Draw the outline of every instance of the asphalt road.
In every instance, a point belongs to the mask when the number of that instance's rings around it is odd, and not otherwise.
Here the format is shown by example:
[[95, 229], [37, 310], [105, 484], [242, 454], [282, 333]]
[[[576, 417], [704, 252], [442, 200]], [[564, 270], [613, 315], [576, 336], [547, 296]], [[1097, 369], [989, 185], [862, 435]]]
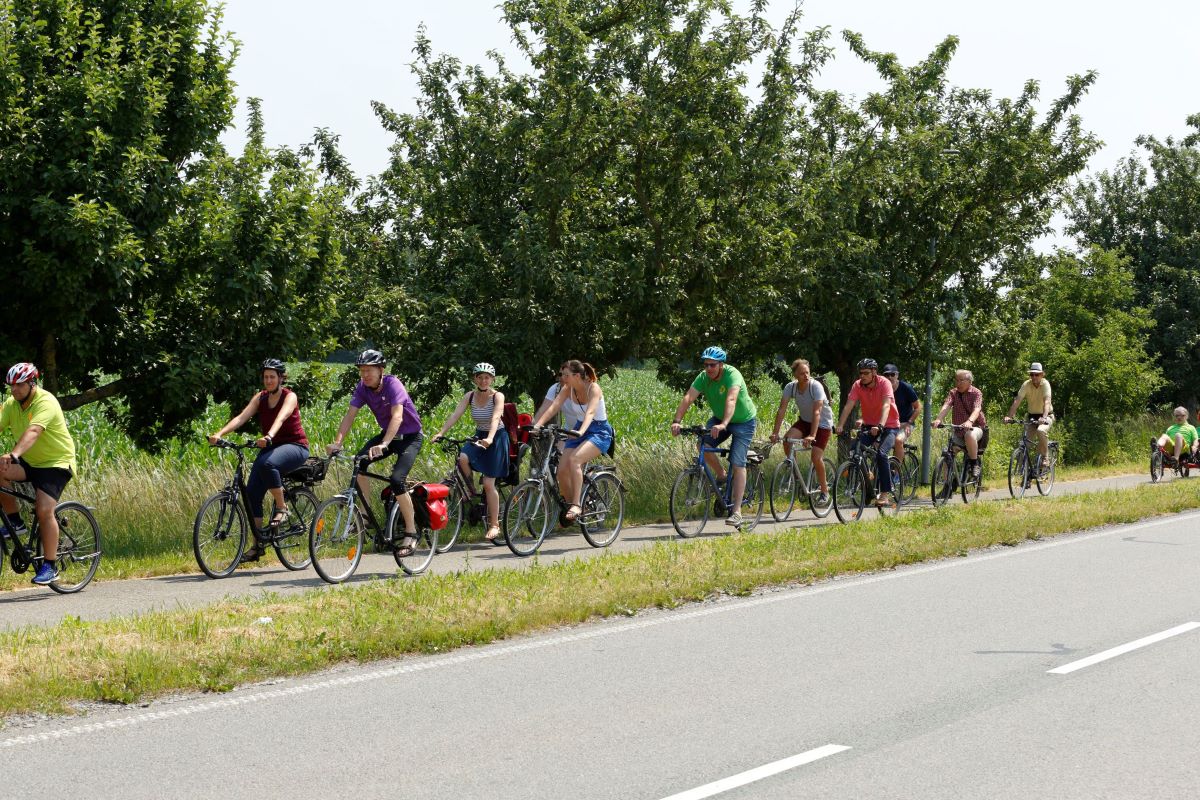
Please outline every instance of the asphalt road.
[[[1200, 728], [1193, 720], [1200, 698], [1200, 623], [1197, 605], [1198, 512], [1028, 544], [863, 577], [650, 613], [433, 657], [348, 668], [302, 680], [189, 698], [0, 731], [0, 751], [8, 765], [43, 766], [56, 793], [97, 798], [189, 797], [628, 798], [695, 800], [702, 798], [1194, 798], [1200, 794]], [[1052, 671], [1166, 630], [1175, 635], [1064, 674]], [[0, 785], [0, 797], [30, 797], [27, 779]]]
[[[272, 592], [286, 594], [327, 586], [312, 569], [291, 573], [276, 563], [271, 567], [240, 570], [226, 579], [212, 580], [199, 573], [130, 580], [95, 582], [78, 595], [62, 597], [42, 587], [0, 592], [0, 630], [57, 623], [66, 615], [92, 620], [155, 610], [208, 605], [230, 597], [250, 597]], [[609, 550], [624, 552], [677, 538], [672, 526], [668, 523], [624, 528], [618, 541], [605, 551], [592, 548], [578, 532], [566, 531], [550, 534], [537, 556], [540, 563], [599, 555]], [[452, 552], [436, 556], [429, 571], [438, 573], [499, 568], [520, 568], [534, 562], [514, 556], [507, 547], [480, 543], [456, 546]], [[1142, 475], [1123, 476], [1056, 484], [1054, 494], [1067, 494], [1130, 487], [1149, 481]], [[352, 581], [363, 581], [395, 578], [398, 569], [391, 555], [366, 553]], [[825, 520], [816, 520], [807, 510], [797, 512], [786, 524], [761, 524], [756, 532], [825, 524], [839, 524], [832, 513]], [[702, 536], [728, 536], [730, 531], [719, 521], [710, 521]], [[990, 499], [1008, 499], [1007, 489], [996, 489], [983, 494]], [[1028, 503], [1038, 503], [1037, 496], [1025, 498]], [[764, 511], [764, 519], [770, 519], [769, 508]]]

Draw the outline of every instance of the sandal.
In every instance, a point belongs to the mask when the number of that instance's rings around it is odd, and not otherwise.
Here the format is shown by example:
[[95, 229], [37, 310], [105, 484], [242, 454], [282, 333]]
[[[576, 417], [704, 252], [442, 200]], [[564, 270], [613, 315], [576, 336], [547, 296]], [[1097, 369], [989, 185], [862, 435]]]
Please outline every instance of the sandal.
[[270, 527], [277, 530], [285, 524], [290, 519], [290, 513], [288, 509], [284, 508], [275, 512], [270, 523]]
[[417, 542], [417, 537], [416, 533], [407, 533], [402, 537], [400, 545], [396, 551], [397, 557], [404, 557], [411, 556], [415, 551], [415, 546]]
[[577, 504], [572, 504], [568, 509], [564, 516], [569, 522], [575, 522], [582, 513], [583, 510], [581, 506]]
[[262, 544], [256, 541], [251, 547], [243, 552], [241, 557], [239, 563], [245, 563], [259, 560], [265, 553], [265, 549]]
[[501, 533], [501, 529], [499, 525], [492, 525], [488, 527], [484, 539], [494, 545], [498, 546], [503, 544]]

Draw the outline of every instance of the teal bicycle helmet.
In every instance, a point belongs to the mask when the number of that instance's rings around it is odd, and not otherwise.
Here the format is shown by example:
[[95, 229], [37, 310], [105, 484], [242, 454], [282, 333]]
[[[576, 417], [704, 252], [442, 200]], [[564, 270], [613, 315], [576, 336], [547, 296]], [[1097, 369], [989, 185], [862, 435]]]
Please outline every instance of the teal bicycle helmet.
[[727, 359], [727, 352], [723, 349], [717, 346], [711, 346], [706, 348], [701, 355], [701, 360], [712, 360], [721, 362], [725, 362]]

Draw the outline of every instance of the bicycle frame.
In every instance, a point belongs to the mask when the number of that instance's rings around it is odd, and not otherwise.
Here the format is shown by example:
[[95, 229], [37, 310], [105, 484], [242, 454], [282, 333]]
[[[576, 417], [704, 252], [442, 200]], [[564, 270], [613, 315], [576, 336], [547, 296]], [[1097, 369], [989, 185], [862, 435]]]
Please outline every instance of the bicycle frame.
[[[35, 512], [28, 527], [28, 543], [23, 543], [17, 535], [0, 537], [0, 547], [9, 558], [11, 567], [15, 573], [24, 573], [30, 566], [39, 567], [44, 559], [39, 532], [39, 522]], [[20, 502], [29, 505], [31, 509], [35, 507], [36, 500], [35, 496], [27, 495], [12, 489], [0, 486], [0, 493], [16, 498]], [[0, 520], [12, 530], [12, 524], [7, 512], [0, 508]], [[11, 539], [13, 548], [10, 553], [7, 542]]]
[[[784, 442], [792, 445], [792, 449], [783, 460], [791, 465], [792, 474], [804, 491], [805, 496], [811, 497], [820, 493], [819, 483], [815, 488], [809, 485], [806, 473], [802, 472], [799, 461], [795, 456], [797, 451], [809, 453], [810, 463], [814, 463], [812, 459], [812, 445], [804, 438], [784, 438]], [[833, 476], [826, 475], [827, 481]]]
[[[240, 444], [222, 439], [216, 447], [235, 450], [237, 462], [233, 470], [233, 474], [222, 490], [227, 493], [238, 497], [247, 516], [247, 521], [253, 535], [262, 542], [273, 543], [293, 533], [276, 530], [269, 524], [259, 527], [254, 524], [254, 518], [261, 518], [262, 509], [252, 509], [244, 473], [247, 472], [245, 451], [258, 450], [257, 446], [249, 442]], [[284, 491], [305, 485], [301, 482], [288, 480], [286, 475], [283, 480]]]
[[[694, 466], [698, 466], [703, 472], [713, 489], [715, 495], [721, 498], [724, 507], [728, 510], [732, 503], [732, 492], [733, 482], [731, 472], [733, 468], [732, 464], [726, 474], [726, 480], [723, 490], [708, 465], [705, 455], [712, 453], [727, 460], [732, 449], [710, 446], [705, 443], [705, 439], [710, 433], [709, 429], [697, 427], [681, 429], [681, 433], [689, 433], [696, 436], [698, 447], [696, 459]], [[742, 500], [742, 506], [747, 506], [754, 500], [745, 491]]]
[[[386, 541], [386, 532], [376, 519], [373, 511], [367, 498], [363, 493], [357, 479], [361, 475], [384, 483], [390, 486], [391, 479], [389, 475], [383, 475], [371, 472], [366, 469], [367, 465], [388, 457], [387, 453], [379, 459], [372, 459], [367, 455], [342, 456], [343, 460], [348, 458], [352, 464], [348, 489], [340, 494], [347, 497], [348, 511], [352, 519], [356, 509], [361, 513], [369, 528], [380, 541]], [[356, 502], [356, 498], [361, 501], [361, 510]]]

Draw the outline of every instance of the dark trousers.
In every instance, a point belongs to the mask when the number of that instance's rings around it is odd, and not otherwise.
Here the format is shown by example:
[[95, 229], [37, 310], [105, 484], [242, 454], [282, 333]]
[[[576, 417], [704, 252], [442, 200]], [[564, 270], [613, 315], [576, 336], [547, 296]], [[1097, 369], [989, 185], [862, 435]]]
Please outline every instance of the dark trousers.
[[310, 455], [306, 447], [293, 443], [286, 443], [262, 449], [253, 462], [247, 482], [247, 494], [251, 508], [256, 514], [261, 512], [265, 495], [269, 489], [282, 487], [282, 477], [300, 467]]
[[[891, 492], [893, 488], [890, 466], [888, 460], [891, 454], [899, 428], [882, 428], [879, 440], [876, 469], [876, 480], [878, 491], [885, 492]], [[870, 428], [865, 428], [859, 432], [859, 442], [864, 446], [870, 445], [877, 438], [870, 433]]]

